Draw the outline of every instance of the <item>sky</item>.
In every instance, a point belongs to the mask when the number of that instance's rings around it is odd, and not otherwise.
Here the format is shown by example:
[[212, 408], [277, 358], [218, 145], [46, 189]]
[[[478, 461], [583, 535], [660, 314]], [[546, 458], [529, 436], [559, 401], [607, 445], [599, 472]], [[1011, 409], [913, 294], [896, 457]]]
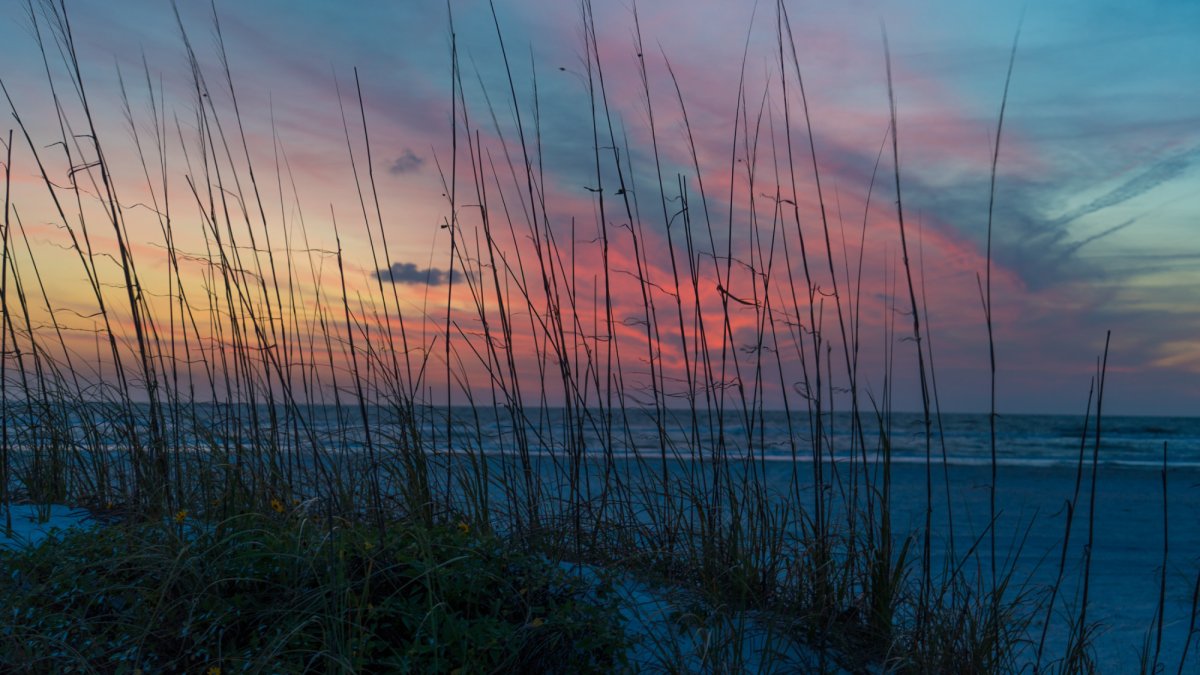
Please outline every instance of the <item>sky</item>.
[[[497, 0], [494, 13], [482, 0], [418, 1], [216, 0], [215, 8], [252, 154], [269, 170], [283, 147], [290, 169], [275, 198], [280, 239], [301, 205], [316, 237], [330, 248], [332, 221], [339, 221], [353, 280], [364, 286], [388, 269], [426, 340], [449, 294], [456, 311], [470, 311], [463, 281], [481, 274], [451, 260], [446, 174], [457, 157], [458, 216], [468, 237], [480, 226], [466, 205], [479, 202], [466, 167], [464, 105], [506, 208], [522, 211], [513, 155], [517, 130], [538, 134], [537, 157], [548, 222], [560, 241], [578, 243], [578, 288], [595, 290], [598, 184], [618, 178], [611, 152], [597, 176], [588, 75], [601, 72], [621, 154], [636, 188], [645, 275], [659, 285], [658, 307], [672, 300], [666, 249], [670, 213], [662, 205], [684, 174], [694, 197], [701, 181], [715, 232], [712, 249], [729, 251], [746, 270], [795, 258], [795, 248], [761, 257], [775, 217], [795, 209], [813, 253], [813, 284], [826, 300], [820, 318], [835, 343], [832, 284], [862, 312], [865, 388], [882, 391], [886, 356], [894, 353], [897, 408], [918, 409], [896, 215], [886, 56], [892, 67], [903, 214], [943, 408], [954, 411], [987, 410], [989, 357], [980, 283], [985, 270], [992, 158], [1010, 56], [1016, 47], [996, 168], [992, 233], [992, 319], [996, 350], [998, 408], [1003, 412], [1082, 413], [1107, 331], [1112, 331], [1105, 405], [1110, 413], [1200, 415], [1200, 111], [1200, 6], [1195, 2], [1058, 0], [1034, 3], [934, 0], [785, 3], [792, 39], [781, 76], [775, 2], [661, 0], [636, 4], [625, 0], [593, 0], [590, 38], [577, 2]], [[148, 86], [185, 131], [195, 118], [193, 79], [171, 4], [162, 0], [66, 1], [98, 125], [112, 131], [106, 152], [118, 175], [141, 176], [119, 94], [124, 81], [137, 127], [145, 134]], [[46, 73], [22, 1], [0, 9], [0, 75], [19, 113], [40, 139], [55, 132]], [[355, 83], [361, 84], [390, 260], [369, 259], [353, 171], [365, 167]], [[13, 199], [50, 260], [60, 233], [21, 142], [15, 144]], [[180, 0], [180, 17], [214, 94], [227, 109], [211, 6]], [[133, 240], [147, 261], [142, 274], [166, 278], [154, 224]], [[628, 245], [613, 247], [617, 297], [636, 296], [628, 271], [639, 266]], [[754, 298], [755, 276], [734, 271], [722, 282], [733, 297]], [[781, 182], [786, 200], [792, 188], [786, 162], [789, 125], [798, 185], [786, 210], [771, 198]], [[66, 271], [49, 283], [66, 307], [80, 276]], [[461, 100], [451, 110], [451, 44], [461, 63]], [[734, 342], [755, 329], [753, 316], [735, 308]], [[827, 271], [821, 205], [831, 226], [835, 271]], [[619, 234], [618, 196], [607, 188], [609, 231]], [[636, 304], [617, 307], [636, 344]], [[653, 158], [657, 146], [667, 187], [658, 189]], [[529, 238], [513, 234], [512, 245], [528, 261]], [[134, 187], [123, 196], [130, 205], [151, 198]], [[768, 292], [784, 302], [779, 280]]]

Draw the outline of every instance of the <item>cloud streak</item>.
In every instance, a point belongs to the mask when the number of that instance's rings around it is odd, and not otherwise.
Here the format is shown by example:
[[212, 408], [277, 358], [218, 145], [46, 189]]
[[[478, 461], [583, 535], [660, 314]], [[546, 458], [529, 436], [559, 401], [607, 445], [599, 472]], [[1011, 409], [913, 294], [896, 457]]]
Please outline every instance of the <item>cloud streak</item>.
[[425, 164], [425, 159], [417, 154], [410, 148], [405, 148], [400, 156], [393, 160], [388, 170], [392, 175], [401, 175], [417, 171]]
[[462, 277], [461, 273], [453, 270], [443, 270], [433, 267], [425, 268], [419, 267], [413, 263], [395, 262], [388, 268], [374, 271], [373, 276], [379, 280], [397, 284], [438, 286], [457, 281]]
[[1161, 185], [1177, 178], [1191, 166], [1191, 157], [1196, 151], [1191, 151], [1165, 160], [1154, 165], [1101, 196], [1058, 219], [1063, 223], [1069, 223], [1085, 216], [1122, 203], [1148, 192]]

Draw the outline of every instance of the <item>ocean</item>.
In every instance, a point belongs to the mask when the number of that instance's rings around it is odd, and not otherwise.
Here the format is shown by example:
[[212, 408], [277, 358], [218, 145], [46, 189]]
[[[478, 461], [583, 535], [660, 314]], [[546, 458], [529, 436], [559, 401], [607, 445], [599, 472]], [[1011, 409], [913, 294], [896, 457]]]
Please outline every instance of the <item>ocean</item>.
[[[823, 413], [819, 420], [806, 412], [728, 410], [722, 415], [667, 408], [661, 415], [644, 408], [571, 410], [535, 407], [521, 409], [418, 406], [414, 409], [423, 439], [431, 452], [477, 452], [487, 456], [516, 453], [515, 439], [523, 438], [531, 455], [552, 455], [570, 451], [630, 458], [708, 459], [715, 451], [732, 460], [754, 459], [767, 462], [813, 462], [815, 447], [824, 461], [881, 460], [886, 453], [894, 464], [925, 464], [927, 453], [937, 462], [955, 466], [991, 466], [989, 415], [974, 413], [947, 413], [932, 417], [928, 445], [922, 413], [860, 414], [861, 431], [846, 412]], [[1200, 417], [1103, 416], [1100, 421], [1072, 415], [999, 414], [996, 418], [996, 462], [999, 466], [1060, 467], [1095, 462], [1101, 466], [1160, 470], [1165, 460], [1168, 467], [1200, 469]], [[290, 410], [283, 406], [251, 405], [197, 404], [176, 407], [166, 418], [164, 434], [172, 448], [246, 447], [265, 440], [287, 445], [319, 443], [329, 450], [356, 451], [367, 447], [360, 410], [355, 406], [303, 405]], [[94, 449], [126, 446], [122, 407], [110, 403], [77, 404], [54, 411], [9, 400], [6, 413], [12, 447], [21, 447], [25, 435], [45, 435], [49, 427], [62, 439]], [[408, 434], [392, 407], [374, 405], [367, 408], [372, 436], [385, 445]], [[131, 408], [135, 423], [144, 433], [149, 407], [140, 403]], [[256, 433], [245, 433], [250, 424]]]
[[[749, 457], [768, 462], [813, 462], [814, 423], [806, 412], [763, 411], [749, 415], [726, 411], [720, 425], [715, 414], [699, 413], [694, 419], [688, 411], [667, 410], [660, 426], [653, 412], [642, 409], [614, 410], [605, 416], [595, 411], [575, 415], [573, 422], [562, 408], [526, 408], [526, 437], [545, 441], [535, 452], [554, 452], [575, 441], [594, 453], [610, 447], [614, 453], [652, 459], [666, 448], [668, 456], [686, 459], [695, 449], [711, 452], [722, 443], [731, 458]], [[1076, 466], [1082, 457], [1089, 464], [1096, 450], [1095, 437], [1099, 425], [1101, 442], [1095, 458], [1100, 466], [1161, 469], [1165, 443], [1169, 468], [1200, 468], [1200, 417], [1103, 416], [1100, 421], [1072, 415], [999, 414], [996, 419], [996, 460], [998, 465], [1039, 467]], [[476, 414], [465, 408], [452, 409], [453, 429], [447, 441], [443, 407], [428, 428], [436, 447], [470, 448], [488, 454], [510, 452], [517, 429], [512, 414], [485, 409]], [[950, 413], [932, 418], [930, 453], [937, 462], [963, 466], [991, 465], [991, 435], [988, 414]], [[886, 431], [893, 464], [924, 464], [927, 452], [924, 415], [920, 413], [895, 413], [879, 418], [868, 412], [860, 415], [868, 460], [879, 460], [883, 453], [880, 430]], [[844, 461], [861, 458], [862, 447], [851, 442], [858, 433], [848, 413], [825, 413], [819, 426], [822, 459]]]

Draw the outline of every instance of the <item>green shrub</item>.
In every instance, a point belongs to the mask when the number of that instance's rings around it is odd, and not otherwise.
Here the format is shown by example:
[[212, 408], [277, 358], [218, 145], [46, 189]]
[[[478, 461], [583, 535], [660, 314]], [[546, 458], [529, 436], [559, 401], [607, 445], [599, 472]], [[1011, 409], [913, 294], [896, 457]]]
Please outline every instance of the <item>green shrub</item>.
[[244, 516], [221, 523], [119, 524], [66, 536], [33, 549], [0, 552], [0, 566], [7, 570], [0, 591], [8, 600], [0, 632], [0, 668], [59, 672], [212, 671], [469, 673], [502, 671], [605, 672], [621, 667], [625, 641], [613, 600], [604, 587], [575, 580], [545, 558], [517, 550], [496, 537], [475, 535], [466, 525], [422, 527], [397, 522], [380, 529], [283, 517]]

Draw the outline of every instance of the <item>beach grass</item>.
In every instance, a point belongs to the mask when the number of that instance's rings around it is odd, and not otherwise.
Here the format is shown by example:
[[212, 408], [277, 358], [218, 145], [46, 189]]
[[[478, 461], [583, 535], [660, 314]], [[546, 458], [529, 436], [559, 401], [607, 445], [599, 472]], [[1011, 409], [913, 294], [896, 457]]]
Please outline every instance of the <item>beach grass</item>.
[[[690, 127], [687, 88], [663, 57], [669, 89], [658, 92], [635, 13], [634, 34], [648, 147], [630, 147], [625, 115], [614, 109], [604, 75], [614, 59], [598, 42], [589, 1], [582, 2], [582, 72], [587, 104], [588, 213], [565, 219], [561, 188], [545, 170], [535, 63], [527, 80], [510, 65], [502, 24], [492, 13], [507, 81], [469, 84], [449, 17], [448, 146], [437, 162], [446, 198], [446, 284], [430, 285], [424, 310], [401, 297], [376, 179], [363, 82], [337, 93], [356, 204], [338, 205], [358, 216], [347, 226], [330, 206], [331, 239], [315, 231], [275, 126], [268, 160], [254, 153], [216, 15], [216, 68], [198, 54], [182, 19], [179, 42], [193, 70], [193, 99], [170, 111], [148, 65], [136, 98], [120, 79], [126, 135], [101, 128], [65, 2], [31, 2], [29, 15], [45, 59], [59, 135], [35, 138], [25, 102], [2, 91], [16, 126], [6, 145], [3, 251], [2, 501], [87, 506], [106, 524], [3, 556], [3, 593], [22, 616], [0, 635], [0, 666], [58, 671], [116, 668], [241, 671], [573, 672], [633, 669], [617, 602], [601, 583], [581, 584], [562, 563], [587, 565], [691, 592], [693, 617], [771, 616], [782, 627], [748, 653], [734, 632], [704, 648], [700, 667], [716, 672], [772, 668], [774, 648], [800, 640], [827, 670], [902, 672], [1084, 672], [1092, 669], [1088, 558], [1076, 575], [1071, 538], [1098, 535], [1071, 531], [1074, 512], [1093, 511], [1107, 352], [1098, 355], [1094, 398], [1085, 397], [1079, 468], [1053, 587], [1033, 587], [1000, 545], [1022, 546], [1021, 532], [997, 532], [994, 425], [990, 514], [973, 540], [941, 543], [934, 510], [954, 521], [923, 280], [904, 222], [900, 119], [888, 69], [889, 137], [871, 182], [891, 185], [897, 241], [905, 248], [892, 269], [867, 269], [843, 245], [855, 232], [830, 216], [790, 19], [777, 5], [777, 108], [754, 107], [765, 92], [736, 91], [736, 118], [723, 139], [698, 139]], [[911, 368], [920, 384], [925, 447], [923, 524], [913, 530], [896, 522], [891, 457], [895, 369]], [[22, 217], [12, 178], [17, 170], [40, 177], [43, 203], [89, 295], [67, 301], [48, 290], [46, 254]], [[782, 483], [764, 453], [764, 415], [781, 400], [793, 459]], [[109, 163], [113, 143], [128, 143], [144, 182], [126, 189]], [[863, 298], [864, 274], [904, 281], [881, 308]], [[886, 345], [883, 372], [864, 374], [860, 354], [866, 343]], [[370, 262], [353, 266], [342, 243], [352, 227]], [[1146, 642], [1143, 672], [1161, 672], [1159, 643]], [[683, 656], [657, 644], [662, 669], [682, 668]], [[992, 344], [990, 280], [979, 311]], [[711, 165], [710, 142], [733, 150], [723, 167]], [[631, 438], [631, 419], [656, 429], [656, 439]], [[149, 219], [124, 200], [126, 194], [148, 195]], [[819, 207], [815, 223], [801, 216], [802, 193]], [[857, 249], [871, 236], [864, 213]]]
[[245, 672], [525, 672], [609, 672], [619, 668], [625, 639], [602, 585], [586, 586], [543, 557], [521, 551], [496, 537], [476, 535], [467, 525], [426, 527], [400, 521], [387, 523], [385, 531], [347, 521], [323, 522], [287, 507], [278, 513], [242, 515], [213, 523], [198, 521], [182, 510], [166, 523], [113, 525], [71, 532], [29, 551], [0, 551], [6, 571], [5, 596], [13, 615], [0, 635], [0, 667], [13, 672]]

